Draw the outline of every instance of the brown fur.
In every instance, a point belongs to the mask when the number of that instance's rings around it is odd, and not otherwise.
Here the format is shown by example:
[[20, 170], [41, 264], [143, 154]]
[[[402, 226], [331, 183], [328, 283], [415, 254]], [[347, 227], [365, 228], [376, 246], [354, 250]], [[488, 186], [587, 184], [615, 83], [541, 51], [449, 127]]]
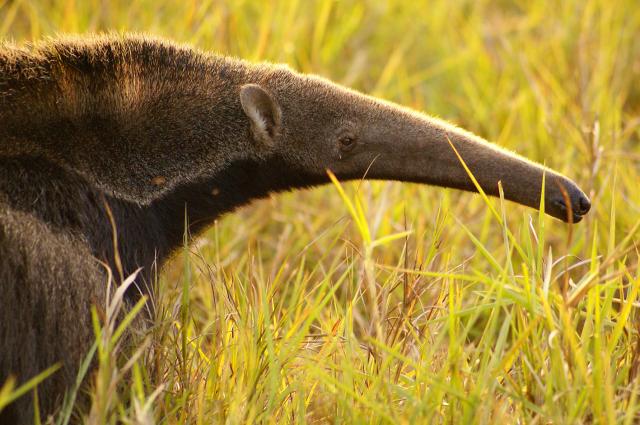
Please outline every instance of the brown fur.
[[[447, 140], [451, 140], [488, 194], [497, 194], [497, 182], [502, 180], [506, 198], [535, 208], [539, 205], [543, 172], [547, 177], [545, 195], [547, 212], [561, 219], [577, 221], [589, 210], [589, 199], [568, 178], [498, 148], [469, 133], [416, 112], [346, 89], [318, 77], [301, 75], [283, 66], [256, 64], [203, 53], [164, 41], [131, 35], [56, 39], [23, 48], [7, 45], [0, 46], [0, 345], [0, 384], [12, 373], [22, 382], [58, 361], [65, 367], [40, 387], [42, 409], [49, 414], [73, 378], [79, 362], [92, 340], [89, 312], [91, 302], [104, 302], [106, 275], [98, 261], [114, 266], [111, 228], [103, 203], [109, 204], [116, 222], [125, 275], [142, 266], [144, 273], [130, 299], [145, 291], [155, 261], [163, 262], [182, 241], [185, 207], [191, 233], [197, 233], [223, 213], [269, 193], [327, 183], [327, 168], [343, 179], [372, 178], [412, 181], [470, 190], [475, 189]], [[0, 415], [0, 422], [29, 422], [32, 414], [30, 397], [25, 397]]]

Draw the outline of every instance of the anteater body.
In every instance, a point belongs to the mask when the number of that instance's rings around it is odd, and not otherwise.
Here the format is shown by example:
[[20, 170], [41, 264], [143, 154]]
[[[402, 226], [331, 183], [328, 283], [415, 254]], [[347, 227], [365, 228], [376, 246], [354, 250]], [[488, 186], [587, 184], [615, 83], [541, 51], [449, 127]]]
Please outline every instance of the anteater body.
[[[22, 383], [58, 361], [64, 367], [38, 388], [42, 412], [53, 412], [75, 377], [78, 366], [93, 340], [90, 315], [91, 305], [104, 305], [109, 268], [116, 270], [113, 230], [115, 225], [123, 276], [142, 268], [130, 300], [148, 291], [152, 271], [182, 244], [186, 221], [191, 234], [197, 234], [219, 215], [270, 193], [328, 183], [327, 169], [343, 180], [364, 178], [402, 180], [470, 190], [476, 190], [454, 150], [454, 146], [486, 192], [495, 196], [501, 180], [506, 198], [535, 208], [539, 205], [544, 174], [546, 212], [563, 220], [576, 222], [589, 210], [589, 199], [570, 179], [493, 145], [461, 129], [400, 106], [369, 97], [314, 76], [301, 75], [284, 66], [257, 64], [204, 53], [165, 41], [137, 36], [103, 36], [57, 39], [24, 47], [0, 45], [0, 384], [13, 374]], [[29, 423], [33, 415], [31, 396], [25, 396], [0, 414], [2, 423]]]

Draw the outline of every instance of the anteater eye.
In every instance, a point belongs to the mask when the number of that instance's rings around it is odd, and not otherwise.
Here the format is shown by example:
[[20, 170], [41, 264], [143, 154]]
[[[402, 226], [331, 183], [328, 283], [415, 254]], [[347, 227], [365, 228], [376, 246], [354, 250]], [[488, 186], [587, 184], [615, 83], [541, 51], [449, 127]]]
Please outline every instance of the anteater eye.
[[351, 136], [344, 136], [340, 138], [340, 143], [341, 149], [345, 150], [349, 150], [355, 146], [355, 140], [356, 139]]

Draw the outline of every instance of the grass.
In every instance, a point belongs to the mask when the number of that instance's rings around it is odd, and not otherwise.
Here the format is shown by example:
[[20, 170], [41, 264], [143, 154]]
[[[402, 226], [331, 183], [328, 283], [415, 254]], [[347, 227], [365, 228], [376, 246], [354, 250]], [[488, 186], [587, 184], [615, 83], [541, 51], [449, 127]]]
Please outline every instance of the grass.
[[[529, 209], [481, 196], [409, 184], [357, 182], [269, 198], [222, 219], [175, 258], [161, 276], [156, 304], [156, 326], [129, 348], [113, 323], [96, 320], [98, 371], [92, 376], [92, 407], [68, 405], [57, 421], [83, 416], [88, 423], [530, 423], [637, 423], [640, 419], [640, 343], [638, 237], [640, 202], [640, 10], [635, 0], [497, 1], [434, 0], [429, 2], [330, 0], [302, 1], [70, 1], [0, 0], [0, 36], [21, 41], [63, 32], [140, 31], [162, 35], [206, 49], [250, 59], [284, 62], [299, 70], [321, 74], [343, 84], [443, 117], [484, 137], [570, 175], [590, 194], [594, 208], [583, 222], [571, 227]], [[0, 393], [0, 405], [14, 393], [8, 385]]]

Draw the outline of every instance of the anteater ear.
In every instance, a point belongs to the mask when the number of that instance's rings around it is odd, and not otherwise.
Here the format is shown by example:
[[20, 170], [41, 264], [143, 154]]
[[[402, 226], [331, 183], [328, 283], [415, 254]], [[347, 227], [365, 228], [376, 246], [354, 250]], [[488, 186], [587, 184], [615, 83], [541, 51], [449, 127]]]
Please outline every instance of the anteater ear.
[[276, 137], [280, 134], [281, 118], [281, 111], [277, 103], [273, 97], [259, 85], [253, 84], [243, 85], [240, 91], [240, 99], [242, 107], [245, 113], [249, 118], [251, 122], [251, 129], [253, 136], [256, 141], [262, 142], [269, 146], [274, 146]]

